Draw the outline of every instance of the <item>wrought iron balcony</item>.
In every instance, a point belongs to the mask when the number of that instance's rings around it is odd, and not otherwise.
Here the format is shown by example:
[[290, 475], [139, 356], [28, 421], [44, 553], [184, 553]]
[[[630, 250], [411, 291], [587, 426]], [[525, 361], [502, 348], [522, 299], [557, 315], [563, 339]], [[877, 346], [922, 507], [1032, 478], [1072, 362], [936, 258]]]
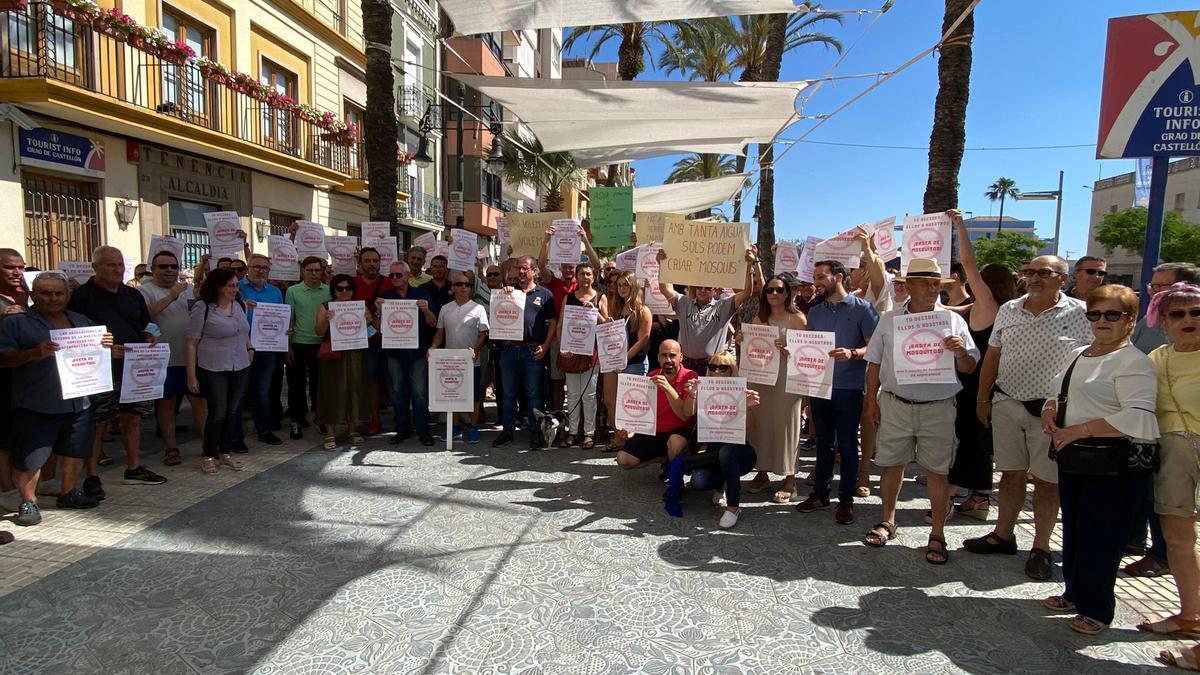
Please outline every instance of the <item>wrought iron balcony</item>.
[[[403, 85], [397, 88], [396, 102], [398, 109], [398, 115], [403, 119], [411, 120], [414, 124], [421, 119], [427, 109], [430, 109], [430, 121], [433, 131], [440, 131], [442, 123], [442, 113], [438, 103], [436, 93], [423, 85]], [[431, 109], [428, 104], [434, 104]]]
[[398, 204], [398, 217], [402, 219], [409, 219], [437, 225], [443, 225], [445, 208], [442, 200], [434, 196], [419, 192], [413, 192], [408, 201], [404, 203]]

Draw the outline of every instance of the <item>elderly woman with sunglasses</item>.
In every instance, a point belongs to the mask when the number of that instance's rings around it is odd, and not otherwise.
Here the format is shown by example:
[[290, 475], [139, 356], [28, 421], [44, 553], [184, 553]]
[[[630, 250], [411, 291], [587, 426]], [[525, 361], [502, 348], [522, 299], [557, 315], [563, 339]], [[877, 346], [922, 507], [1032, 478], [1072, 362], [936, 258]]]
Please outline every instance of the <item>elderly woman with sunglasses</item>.
[[[1180, 613], [1161, 620], [1140, 624], [1138, 629], [1152, 633], [1200, 637], [1200, 569], [1197, 562], [1195, 529], [1197, 488], [1200, 484], [1200, 285], [1177, 283], [1154, 295], [1147, 314], [1149, 326], [1162, 325], [1171, 341], [1152, 352], [1149, 357], [1156, 367], [1158, 387], [1157, 409], [1161, 438], [1161, 467], [1154, 480], [1154, 501], [1166, 541], [1168, 561], [1176, 582], [1181, 604]], [[1163, 651], [1158, 658], [1161, 662], [1191, 670], [1200, 670], [1200, 645], [1175, 654]]]
[[1136, 509], [1131, 508], [1145, 497], [1147, 471], [1153, 469], [1152, 441], [1160, 436], [1156, 417], [1157, 377], [1153, 362], [1129, 342], [1138, 310], [1138, 298], [1131, 289], [1116, 284], [1098, 288], [1088, 295], [1086, 315], [1093, 337], [1091, 344], [1076, 351], [1070, 365], [1057, 378], [1058, 399], [1048, 399], [1042, 410], [1042, 429], [1051, 438], [1050, 449], [1057, 462], [1062, 515], [1064, 593], [1044, 600], [1048, 610], [1077, 614], [1069, 626], [1077, 632], [1093, 635], [1103, 631], [1113, 620], [1115, 608], [1114, 585]]
[[[369, 416], [366, 405], [367, 393], [367, 381], [365, 369], [365, 350], [351, 350], [332, 352], [323, 346], [319, 355], [318, 380], [320, 384], [317, 398], [316, 421], [324, 430], [323, 448], [328, 451], [336, 450], [336, 426], [343, 421], [347, 424], [350, 445], [355, 446], [364, 443], [364, 438], [358, 431], [358, 424]], [[332, 301], [353, 301], [355, 289], [354, 278], [344, 273], [332, 276], [329, 286]], [[315, 334], [330, 342], [329, 327], [335, 318], [327, 300], [318, 309], [314, 329]], [[369, 327], [373, 322], [374, 318], [369, 310], [364, 317]]]

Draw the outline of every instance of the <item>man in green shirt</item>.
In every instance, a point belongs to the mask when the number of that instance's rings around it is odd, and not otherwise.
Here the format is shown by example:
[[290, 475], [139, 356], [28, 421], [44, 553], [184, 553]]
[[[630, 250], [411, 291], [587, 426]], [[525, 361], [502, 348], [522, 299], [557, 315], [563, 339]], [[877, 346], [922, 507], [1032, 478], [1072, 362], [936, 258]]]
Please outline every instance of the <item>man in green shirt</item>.
[[302, 283], [289, 287], [284, 300], [292, 309], [291, 335], [287, 354], [288, 400], [288, 415], [291, 419], [290, 434], [291, 439], [302, 439], [302, 429], [309, 425], [306, 416], [311, 407], [306, 394], [306, 386], [311, 399], [315, 404], [318, 388], [318, 352], [323, 338], [314, 331], [318, 308], [330, 298], [329, 287], [321, 281], [326, 265], [326, 261], [313, 255], [304, 259], [301, 265]]

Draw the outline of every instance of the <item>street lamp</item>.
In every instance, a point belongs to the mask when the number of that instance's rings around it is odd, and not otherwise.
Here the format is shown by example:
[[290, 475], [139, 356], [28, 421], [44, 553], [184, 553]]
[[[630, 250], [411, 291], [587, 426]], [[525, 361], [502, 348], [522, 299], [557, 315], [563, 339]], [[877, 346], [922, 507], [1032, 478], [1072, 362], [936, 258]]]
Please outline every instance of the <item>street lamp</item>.
[[1026, 192], [1021, 192], [1013, 198], [1019, 200], [1056, 200], [1056, 214], [1054, 238], [1054, 247], [1053, 251], [1056, 256], [1059, 254], [1063, 187], [1064, 172], [1060, 170], [1059, 175], [1058, 189], [1054, 191]]

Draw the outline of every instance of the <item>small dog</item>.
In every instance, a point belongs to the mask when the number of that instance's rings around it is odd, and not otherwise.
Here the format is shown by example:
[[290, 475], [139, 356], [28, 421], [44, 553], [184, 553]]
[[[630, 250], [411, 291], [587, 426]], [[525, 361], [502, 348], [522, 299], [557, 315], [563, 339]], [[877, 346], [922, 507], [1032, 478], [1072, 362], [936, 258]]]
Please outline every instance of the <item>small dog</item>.
[[540, 431], [541, 448], [554, 448], [564, 439], [567, 433], [568, 421], [566, 411], [552, 411], [548, 413], [535, 409], [534, 414], [539, 421]]

